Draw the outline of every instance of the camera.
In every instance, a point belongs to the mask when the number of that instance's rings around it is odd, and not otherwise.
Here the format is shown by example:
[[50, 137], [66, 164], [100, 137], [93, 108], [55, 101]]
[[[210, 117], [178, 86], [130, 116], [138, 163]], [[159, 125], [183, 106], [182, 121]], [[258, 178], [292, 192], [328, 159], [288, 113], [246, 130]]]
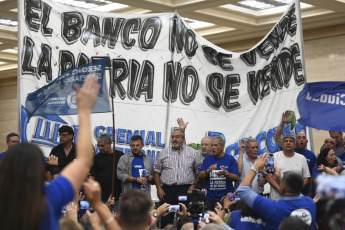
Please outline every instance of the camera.
[[205, 192], [198, 189], [193, 189], [192, 191], [188, 191], [187, 200], [188, 206], [188, 210], [192, 215], [194, 214], [199, 215], [199, 213], [204, 213], [204, 212]]
[[79, 204], [80, 209], [89, 209], [90, 206], [88, 201], [85, 201], [81, 200], [80, 199]]
[[240, 199], [241, 198], [237, 196], [236, 193], [230, 193], [229, 195], [229, 199], [232, 201], [239, 201]]
[[274, 174], [275, 170], [274, 169], [274, 158], [273, 154], [269, 154], [268, 159], [267, 157], [266, 163], [264, 168], [265, 172], [270, 174]]
[[169, 212], [179, 212], [180, 208], [180, 205], [170, 205], [169, 208]]
[[199, 215], [202, 217], [200, 218], [201, 220], [202, 221], [206, 223], [210, 221], [208, 220], [209, 216], [209, 213], [204, 213]]
[[178, 196], [178, 200], [181, 201], [187, 201], [187, 196]]

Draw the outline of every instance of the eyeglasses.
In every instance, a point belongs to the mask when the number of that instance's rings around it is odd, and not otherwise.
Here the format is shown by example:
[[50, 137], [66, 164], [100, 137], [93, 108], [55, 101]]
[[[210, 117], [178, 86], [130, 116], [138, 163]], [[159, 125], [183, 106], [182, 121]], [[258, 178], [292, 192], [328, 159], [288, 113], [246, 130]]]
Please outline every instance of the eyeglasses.
[[58, 134], [59, 137], [66, 137], [67, 135], [71, 135], [69, 133], [65, 133], [63, 134]]

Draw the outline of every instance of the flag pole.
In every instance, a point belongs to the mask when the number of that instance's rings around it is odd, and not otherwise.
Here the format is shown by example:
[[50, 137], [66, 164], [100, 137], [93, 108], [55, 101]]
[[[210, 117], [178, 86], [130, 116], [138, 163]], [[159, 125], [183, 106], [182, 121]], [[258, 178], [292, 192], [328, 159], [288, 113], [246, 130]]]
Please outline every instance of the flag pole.
[[112, 180], [112, 189], [111, 194], [112, 198], [114, 195], [114, 191], [115, 175], [115, 166], [116, 160], [115, 143], [115, 121], [114, 104], [114, 100], [115, 94], [113, 85], [113, 81], [111, 71], [111, 65], [110, 58], [108, 64], [109, 69], [110, 87], [111, 103], [112, 113], [113, 131], [113, 163]]

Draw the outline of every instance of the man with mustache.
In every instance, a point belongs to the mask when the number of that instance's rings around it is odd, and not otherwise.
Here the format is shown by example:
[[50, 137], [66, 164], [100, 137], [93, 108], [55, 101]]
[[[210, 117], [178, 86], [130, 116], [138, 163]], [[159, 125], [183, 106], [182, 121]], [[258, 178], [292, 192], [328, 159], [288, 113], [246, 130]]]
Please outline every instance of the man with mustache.
[[[154, 177], [154, 181], [157, 188], [157, 195], [163, 205], [163, 203], [174, 204], [179, 204], [178, 196], [187, 195], [188, 189], [193, 183], [199, 169], [202, 164], [200, 154], [198, 151], [184, 144], [185, 135], [180, 129], [174, 129], [171, 135], [171, 145], [160, 152], [155, 161]], [[169, 223], [173, 222], [174, 213], [172, 213], [162, 218], [162, 228]]]

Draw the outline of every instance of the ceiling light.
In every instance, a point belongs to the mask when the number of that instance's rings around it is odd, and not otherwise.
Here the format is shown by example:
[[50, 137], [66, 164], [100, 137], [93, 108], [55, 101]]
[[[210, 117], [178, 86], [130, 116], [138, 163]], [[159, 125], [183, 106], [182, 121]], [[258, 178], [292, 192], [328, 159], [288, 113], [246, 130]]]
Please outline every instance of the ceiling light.
[[13, 20], [8, 19], [0, 18], [0, 25], [12, 27], [16, 27], [18, 26], [18, 22]]
[[188, 18], [187, 17], [183, 17], [183, 20], [190, 26], [194, 29], [197, 29], [207, 27], [213, 26], [214, 24], [207, 22], [197, 20]]
[[260, 10], [264, 9], [268, 9], [274, 7], [274, 5], [269, 4], [262, 2], [254, 0], [246, 0], [238, 2], [238, 4], [246, 6], [252, 8], [260, 9]]
[[128, 7], [128, 5], [121, 4], [119, 3], [111, 3], [111, 4], [100, 6], [97, 7], [92, 9], [93, 11], [106, 12], [107, 12]]
[[14, 48], [2, 50], [2, 52], [9, 53], [17, 54], [18, 52], [18, 47], [14, 47]]
[[69, 5], [86, 9], [89, 9], [94, 11], [105, 12], [109, 11], [124, 8], [129, 6], [127, 5], [118, 3], [114, 3], [110, 1], [106, 0], [92, 0], [94, 1], [88, 0], [52, 0], [57, 3]]

